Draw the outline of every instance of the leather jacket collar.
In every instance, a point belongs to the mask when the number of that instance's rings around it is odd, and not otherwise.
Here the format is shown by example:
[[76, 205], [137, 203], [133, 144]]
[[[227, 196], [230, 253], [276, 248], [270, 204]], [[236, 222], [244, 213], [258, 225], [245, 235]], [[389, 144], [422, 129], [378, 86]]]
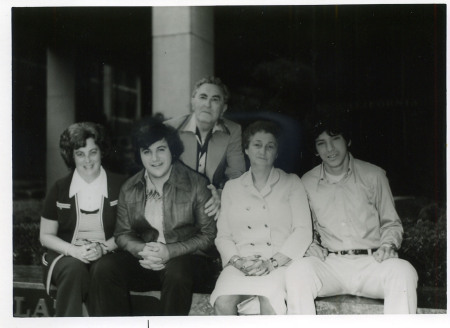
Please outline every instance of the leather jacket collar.
[[[190, 181], [187, 175], [184, 171], [179, 168], [184, 165], [177, 160], [171, 165], [173, 166], [171, 171], [170, 176], [166, 183], [171, 185], [176, 188], [186, 191], [190, 191]], [[147, 186], [146, 185], [145, 178], [145, 169], [143, 168], [135, 177], [135, 181], [130, 184], [130, 187], [134, 187], [139, 184], [143, 187]]]

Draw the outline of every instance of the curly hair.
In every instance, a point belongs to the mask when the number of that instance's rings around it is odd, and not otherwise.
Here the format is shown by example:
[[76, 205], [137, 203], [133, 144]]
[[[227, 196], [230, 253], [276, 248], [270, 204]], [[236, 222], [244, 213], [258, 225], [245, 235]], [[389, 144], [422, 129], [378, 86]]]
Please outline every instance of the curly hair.
[[108, 155], [111, 146], [110, 141], [103, 126], [92, 122], [81, 122], [77, 123], [74, 123], [64, 130], [60, 137], [60, 152], [63, 159], [68, 168], [75, 169], [75, 163], [73, 155], [75, 150], [86, 146], [86, 140], [89, 138], [93, 138], [95, 143], [99, 148], [101, 153], [102, 158]]
[[309, 146], [313, 152], [316, 152], [315, 145], [315, 141], [324, 131], [330, 136], [334, 136], [341, 135], [349, 146], [352, 140], [352, 131], [349, 116], [350, 115], [348, 111], [338, 105], [328, 106], [321, 105], [314, 113], [312, 113], [307, 121], [308, 130], [309, 130], [308, 136], [309, 142]]
[[213, 84], [221, 88], [223, 94], [224, 100], [224, 104], [227, 104], [229, 100], [230, 96], [230, 94], [228, 89], [226, 85], [222, 82], [220, 78], [212, 76], [208, 76], [203, 78], [196, 82], [192, 94], [192, 98], [194, 98], [197, 92], [201, 85], [206, 84]]
[[152, 118], [148, 118], [137, 123], [132, 132], [132, 141], [136, 163], [142, 164], [140, 153], [140, 149], [146, 149], [154, 143], [163, 139], [167, 142], [172, 158], [172, 163], [179, 159], [184, 150], [183, 144], [177, 132], [173, 127], [166, 125], [159, 120]]
[[281, 130], [278, 124], [271, 121], [267, 121], [259, 120], [249, 125], [244, 131], [242, 135], [242, 143], [243, 149], [248, 149], [251, 137], [255, 135], [256, 133], [261, 132], [269, 133], [273, 135], [276, 139], [277, 145], [281, 145]]

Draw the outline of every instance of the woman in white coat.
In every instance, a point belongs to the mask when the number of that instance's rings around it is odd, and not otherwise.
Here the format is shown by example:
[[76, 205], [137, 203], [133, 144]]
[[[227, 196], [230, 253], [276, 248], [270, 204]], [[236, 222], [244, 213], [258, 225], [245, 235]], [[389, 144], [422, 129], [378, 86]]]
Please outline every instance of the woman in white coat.
[[227, 182], [222, 193], [222, 208], [217, 224], [218, 232], [215, 243], [220, 254], [224, 268], [219, 277], [210, 299], [217, 315], [234, 315], [238, 313], [238, 306], [254, 299], [259, 299], [259, 314], [286, 314], [284, 275], [285, 268], [292, 260], [302, 257], [312, 240], [312, 228], [309, 207], [305, 190], [298, 176], [294, 174], [288, 174], [273, 166], [278, 153], [280, 130], [273, 122], [259, 121], [250, 125], [243, 133], [243, 147], [250, 163], [250, 169], [240, 177]]

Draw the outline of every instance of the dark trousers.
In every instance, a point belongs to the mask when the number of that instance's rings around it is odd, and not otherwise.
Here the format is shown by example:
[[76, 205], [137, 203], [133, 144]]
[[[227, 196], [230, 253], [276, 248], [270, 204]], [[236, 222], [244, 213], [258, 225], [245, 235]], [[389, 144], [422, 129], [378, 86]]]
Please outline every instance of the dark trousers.
[[96, 266], [98, 265], [99, 261], [90, 264], [86, 264], [75, 258], [68, 256], [64, 256], [54, 266], [51, 282], [57, 287], [56, 296], [56, 302], [55, 315], [59, 317], [79, 317], [83, 315], [82, 310], [82, 303], [87, 301], [90, 282]]
[[171, 259], [162, 271], [155, 271], [143, 268], [137, 259], [128, 252], [122, 251], [110, 255], [102, 261], [101, 265], [96, 267], [90, 286], [88, 308], [90, 316], [127, 316], [132, 315], [132, 311], [129, 291], [138, 291], [161, 290], [161, 315], [188, 315], [191, 306], [194, 281], [200, 281], [204, 278], [208, 261], [202, 256], [192, 255], [185, 255]]

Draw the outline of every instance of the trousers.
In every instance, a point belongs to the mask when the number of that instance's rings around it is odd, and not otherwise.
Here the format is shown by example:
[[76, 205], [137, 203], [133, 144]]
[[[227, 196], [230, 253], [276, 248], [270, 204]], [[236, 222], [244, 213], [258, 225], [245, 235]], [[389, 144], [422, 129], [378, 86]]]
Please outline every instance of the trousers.
[[201, 282], [207, 265], [206, 259], [202, 256], [196, 255], [184, 255], [169, 260], [164, 270], [156, 271], [143, 268], [140, 264], [138, 259], [126, 251], [121, 251], [111, 255], [102, 261], [102, 265], [95, 268], [94, 278], [91, 282], [89, 297], [88, 309], [91, 316], [129, 316], [133, 314], [129, 291], [140, 291], [161, 290], [161, 315], [188, 315], [192, 301], [193, 287], [195, 282]]
[[316, 314], [314, 299], [320, 297], [347, 294], [372, 298], [384, 299], [384, 314], [401, 314], [416, 313], [417, 305], [417, 273], [410, 263], [404, 260], [396, 258], [391, 258], [379, 263], [370, 255], [343, 255], [329, 254], [323, 262], [317, 257], [307, 257], [294, 261], [288, 268], [286, 274], [286, 281], [288, 314]]
[[95, 267], [98, 265], [99, 261], [88, 264], [84, 263], [77, 259], [69, 256], [64, 256], [56, 263], [53, 271], [51, 283], [57, 287], [56, 298], [55, 315], [58, 317], [79, 317], [83, 316], [82, 305], [83, 302], [87, 302], [89, 290], [90, 282], [95, 271]]

